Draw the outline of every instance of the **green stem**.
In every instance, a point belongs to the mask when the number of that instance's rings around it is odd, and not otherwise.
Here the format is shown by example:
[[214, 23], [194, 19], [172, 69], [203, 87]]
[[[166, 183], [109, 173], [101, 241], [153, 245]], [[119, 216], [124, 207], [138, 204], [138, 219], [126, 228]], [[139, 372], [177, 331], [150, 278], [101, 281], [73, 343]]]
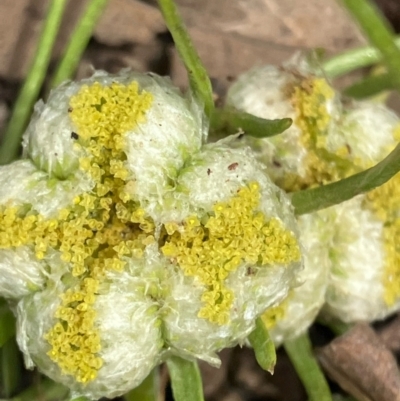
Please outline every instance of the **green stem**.
[[70, 398], [69, 401], [89, 401], [91, 400], [83, 396], [75, 398]]
[[346, 96], [352, 97], [356, 99], [364, 99], [376, 95], [382, 91], [394, 89], [392, 79], [390, 74], [384, 73], [383, 74], [371, 76], [361, 80], [346, 88], [343, 92]]
[[221, 136], [223, 137], [237, 133], [241, 128], [245, 134], [258, 138], [264, 138], [273, 136], [282, 133], [291, 126], [292, 120], [288, 118], [272, 120], [267, 120], [242, 111], [227, 107], [223, 109], [216, 109], [212, 116], [211, 123], [211, 127], [217, 136]]
[[158, 397], [159, 389], [159, 369], [155, 368], [143, 382], [139, 386], [132, 390], [124, 396], [125, 401], [157, 401]]
[[30, 116], [33, 105], [37, 98], [45, 77], [48, 65], [50, 61], [51, 53], [62, 18], [67, 1], [65, 0], [52, 0], [47, 15], [46, 19], [37, 47], [34, 59], [24, 83], [12, 111], [12, 115], [5, 133], [3, 143], [0, 149], [0, 164], [6, 164], [11, 162], [17, 157], [22, 135]]
[[373, 4], [371, 0], [341, 0], [344, 5], [356, 20], [368, 38], [370, 43], [378, 49], [382, 55], [383, 60], [392, 78], [392, 82], [396, 89], [400, 90], [400, 51], [394, 41], [394, 34], [389, 24], [384, 18], [375, 4]]
[[269, 335], [269, 333], [264, 324], [261, 318], [257, 318], [256, 323], [256, 327], [254, 331], [250, 334], [248, 338], [252, 346], [255, 353], [256, 359], [261, 368], [273, 374], [276, 361], [276, 356], [275, 347], [273, 342]]
[[15, 320], [14, 316], [9, 308], [6, 304], [4, 304], [0, 306], [0, 349], [15, 333]]
[[21, 379], [21, 363], [20, 359], [19, 350], [15, 338], [10, 338], [4, 345], [1, 350], [0, 357], [1, 355], [1, 379], [2, 389], [6, 398], [10, 398], [15, 391], [18, 387], [20, 383]]
[[332, 206], [350, 199], [359, 194], [367, 192], [385, 183], [400, 171], [400, 143], [386, 158], [373, 167], [357, 174], [333, 183], [315, 188], [294, 192], [291, 197], [292, 203], [295, 209], [295, 213], [298, 215], [309, 213]]
[[332, 401], [332, 396], [326, 380], [312, 352], [312, 348], [311, 343], [307, 334], [303, 334], [295, 339], [285, 342], [284, 347], [299, 377], [302, 382], [307, 393], [310, 401]]
[[211, 82], [205, 69], [185, 27], [180, 15], [173, 0], [158, 0], [159, 5], [167, 26], [174, 40], [178, 52], [184, 64], [187, 71], [191, 88], [196, 98], [202, 102], [207, 116], [210, 118], [213, 113], [214, 107], [213, 95]]
[[61, 61], [57, 68], [57, 69], [52, 80], [52, 85], [53, 87], [58, 85], [72, 76], [76, 69], [83, 53], [86, 48], [96, 24], [109, 0], [91, 0], [85, 10], [73, 32]]
[[43, 379], [37, 384], [33, 385], [26, 390], [14, 397], [9, 401], [24, 401], [41, 400], [52, 401], [63, 400], [68, 394], [69, 390], [65, 387], [48, 379]]
[[200, 372], [196, 361], [190, 361], [174, 356], [167, 359], [167, 364], [171, 380], [172, 389], [175, 401], [204, 401], [202, 382]]
[[[367, 67], [380, 62], [382, 58], [381, 52], [371, 46], [362, 47], [347, 51], [328, 60], [323, 64], [323, 68], [326, 74], [329, 78], [334, 78], [348, 73], [360, 68]], [[400, 49], [400, 37], [395, 37], [395, 45]]]

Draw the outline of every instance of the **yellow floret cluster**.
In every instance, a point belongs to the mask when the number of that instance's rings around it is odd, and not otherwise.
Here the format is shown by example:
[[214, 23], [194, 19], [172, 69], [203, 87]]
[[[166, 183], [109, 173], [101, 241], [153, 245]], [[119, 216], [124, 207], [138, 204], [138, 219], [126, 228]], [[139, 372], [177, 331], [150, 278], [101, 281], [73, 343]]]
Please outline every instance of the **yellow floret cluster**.
[[383, 274], [384, 296], [384, 300], [388, 306], [392, 306], [398, 299], [400, 295], [400, 244], [398, 240], [400, 237], [400, 210], [399, 206], [400, 192], [400, 174], [398, 174], [383, 185], [372, 191], [367, 194], [364, 201], [364, 207], [369, 208], [383, 223], [383, 237], [385, 252], [385, 266]]
[[252, 182], [248, 186], [240, 188], [235, 196], [228, 201], [218, 203], [213, 206], [213, 213], [206, 216], [201, 223], [196, 216], [187, 218], [182, 229], [175, 225], [166, 225], [167, 236], [162, 250], [165, 256], [173, 258], [183, 270], [185, 275], [198, 277], [207, 289], [203, 294], [202, 299], [204, 305], [199, 312], [199, 316], [217, 324], [225, 324], [229, 319], [229, 313], [235, 295], [223, 283], [230, 273], [244, 263], [267, 266], [277, 264], [286, 264], [300, 259], [300, 250], [296, 239], [292, 233], [286, 230], [277, 219], [267, 220], [264, 214], [259, 211], [260, 190], [258, 182]]
[[295, 124], [300, 128], [301, 132], [300, 140], [302, 145], [307, 151], [304, 162], [306, 171], [303, 177], [292, 174], [287, 174], [283, 182], [278, 184], [285, 190], [291, 192], [316, 186], [339, 180], [344, 177], [344, 172], [342, 169], [344, 166], [348, 175], [351, 169], [355, 172], [354, 167], [351, 162], [346, 161], [342, 158], [343, 152], [347, 152], [346, 148], [341, 149], [334, 153], [329, 152], [326, 148], [327, 137], [332, 119], [327, 107], [327, 103], [333, 100], [335, 93], [333, 89], [325, 79], [311, 76], [303, 79], [293, 87], [291, 84], [287, 89], [288, 96], [295, 110], [296, 115]]
[[88, 86], [83, 86], [77, 94], [71, 98], [68, 112], [77, 129], [74, 135], [76, 148], [85, 150], [86, 155], [80, 159], [80, 168], [91, 176], [95, 184], [91, 193], [82, 194], [74, 199], [75, 206], [60, 211], [58, 218], [49, 219], [30, 211], [26, 214], [24, 208], [8, 207], [0, 210], [0, 248], [8, 248], [23, 245], [33, 245], [38, 259], [43, 259], [50, 248], [61, 251], [61, 260], [70, 264], [72, 274], [80, 282], [61, 296], [61, 303], [56, 312], [57, 322], [45, 337], [52, 347], [48, 354], [61, 368], [64, 373], [74, 375], [77, 381], [85, 383], [94, 379], [103, 363], [98, 354], [101, 348], [99, 334], [94, 327], [95, 313], [93, 308], [100, 281], [106, 270], [122, 271], [125, 263], [123, 257], [141, 257], [145, 246], [154, 240], [152, 233], [154, 226], [150, 220], [145, 218], [144, 211], [127, 198], [123, 190], [128, 174], [124, 167], [123, 134], [145, 120], [145, 113], [152, 105], [152, 94], [144, 92], [140, 93], [136, 81], [126, 86], [115, 83], [110, 86], [103, 86], [98, 83]]
[[[53, 288], [53, 273], [59, 280], [56, 287], [62, 291], [57, 302], [51, 301], [54, 315], [43, 337], [35, 341], [43, 341], [48, 356], [44, 371], [56, 364], [63, 375], [72, 376], [81, 388], [88, 388], [87, 384], [102, 376], [107, 364], [108, 343], [99, 328], [103, 322], [96, 312], [110, 284], [125, 274], [134, 280], [135, 294], [152, 304], [151, 313], [158, 314], [157, 322], [165, 321], [165, 330], [180, 330], [180, 323], [168, 318], [175, 312], [174, 290], [184, 284], [173, 281], [183, 279], [185, 285], [193, 286], [195, 308], [180, 320], [199, 321], [211, 330], [229, 331], [229, 339], [225, 342], [230, 346], [244, 339], [254, 323], [255, 316], [261, 314], [262, 305], [249, 319], [242, 316], [245, 301], [238, 300], [236, 309], [234, 288], [226, 284], [231, 273], [244, 269], [248, 282], [252, 281], [253, 275], [260, 281], [258, 270], [279, 267], [277, 275], [287, 266], [294, 271], [301, 265], [300, 249], [295, 234], [289, 228], [292, 224], [289, 203], [279, 202], [284, 195], [258, 170], [242, 179], [217, 202], [200, 208], [190, 196], [190, 187], [186, 192], [168, 188], [168, 196], [177, 198], [184, 205], [182, 213], [150, 218], [148, 212], [154, 206], [148, 198], [143, 201], [137, 196], [135, 171], [127, 160], [131, 144], [126, 142], [132, 133], [142, 135], [157, 95], [140, 89], [137, 82], [102, 84], [93, 81], [89, 84], [76, 86], [76, 93], [67, 100], [65, 113], [69, 116], [69, 126], [74, 128], [67, 146], [79, 160], [79, 169], [70, 182], [78, 182], [82, 178], [86, 186], [67, 206], [48, 217], [38, 214], [35, 204], [17, 204], [12, 200], [0, 207], [0, 250], [28, 246], [48, 269], [49, 277], [46, 290]], [[203, 337], [199, 343], [202, 348], [198, 354], [205, 355], [220, 350], [224, 343], [219, 340], [212, 347], [202, 347]], [[288, 278], [274, 297], [279, 299], [291, 284]], [[57, 189], [59, 182], [43, 173], [43, 180]], [[147, 368], [152, 369], [158, 362], [157, 348]], [[177, 353], [186, 355], [187, 351], [183, 345], [172, 344]], [[237, 167], [237, 178], [241, 167], [230, 161], [226, 174], [233, 174], [231, 166]], [[189, 158], [182, 162], [181, 179], [185, 173]], [[150, 276], [153, 281], [136, 285], [136, 280], [145, 280]], [[169, 135], [161, 129], [152, 135]], [[170, 347], [168, 333], [162, 341]], [[271, 210], [269, 218], [262, 209]], [[234, 157], [245, 157], [239, 151]], [[243, 328], [236, 323], [243, 319]], [[253, 161], [246, 153], [246, 160]], [[192, 153], [199, 152], [200, 145]], [[36, 186], [34, 179], [29, 185]]]

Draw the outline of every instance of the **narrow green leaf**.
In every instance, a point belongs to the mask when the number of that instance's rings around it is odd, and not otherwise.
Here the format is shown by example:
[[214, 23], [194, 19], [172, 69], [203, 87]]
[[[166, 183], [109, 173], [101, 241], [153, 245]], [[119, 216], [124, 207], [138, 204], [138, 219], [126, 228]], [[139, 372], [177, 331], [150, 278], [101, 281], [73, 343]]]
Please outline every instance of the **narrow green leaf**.
[[326, 380], [312, 352], [311, 343], [307, 334], [303, 334], [295, 339], [285, 342], [284, 347], [299, 377], [303, 384], [308, 396], [309, 401], [332, 401], [332, 396]]
[[385, 73], [378, 75], [370, 76], [346, 88], [343, 92], [344, 95], [357, 99], [364, 99], [378, 94], [383, 91], [388, 90], [394, 89], [392, 80], [390, 74]]
[[377, 6], [370, 0], [341, 0], [365, 33], [370, 43], [378, 49], [382, 55], [383, 60], [391, 77], [393, 85], [396, 89], [400, 90], [400, 49], [398, 49], [394, 41], [394, 34], [392, 29], [389, 24], [382, 15]]
[[379, 163], [373, 167], [364, 171], [347, 178], [334, 183], [311, 189], [295, 192], [292, 195], [292, 203], [295, 209], [295, 213], [299, 215], [308, 213], [328, 207], [348, 200], [359, 194], [367, 192], [383, 184], [400, 171], [400, 143], [388, 156]]
[[196, 361], [189, 361], [175, 356], [170, 358], [166, 361], [168, 368], [171, 380], [172, 389], [175, 401], [204, 401], [202, 382], [200, 372]]
[[52, 80], [52, 87], [59, 85], [62, 82], [72, 77], [78, 65], [83, 53], [86, 48], [96, 24], [107, 4], [108, 0], [91, 0], [88, 4], [72, 34], [63, 56], [59, 64]]
[[174, 40], [178, 52], [184, 64], [187, 71], [191, 88], [195, 96], [203, 103], [206, 115], [210, 118], [213, 113], [214, 107], [213, 95], [211, 83], [207, 72], [202, 63], [180, 16], [173, 0], [158, 0], [159, 5], [167, 26]]
[[10, 401], [33, 401], [37, 400], [44, 401], [58, 401], [66, 399], [69, 392], [67, 388], [60, 384], [56, 383], [51, 380], [47, 379], [42, 379], [37, 383], [31, 386], [11, 399]]
[[0, 306], [0, 349], [15, 333], [15, 320], [14, 316], [9, 308], [6, 304], [4, 304]]
[[41, 87], [45, 78], [53, 46], [62, 18], [67, 1], [65, 0], [52, 0], [49, 7], [44, 25], [36, 50], [34, 59], [12, 111], [11, 117], [4, 135], [2, 146], [0, 148], [0, 164], [8, 164], [17, 157], [23, 132], [29, 119], [33, 105], [37, 98]]
[[75, 398], [70, 398], [70, 401], [89, 401], [91, 400], [83, 396]]
[[0, 369], [1, 373], [1, 387], [4, 394], [6, 398], [10, 398], [15, 392], [19, 385], [22, 379], [21, 374], [21, 361], [18, 347], [15, 338], [10, 338], [3, 346], [0, 351], [1, 361], [1, 365]]
[[290, 118], [271, 120], [260, 118], [248, 113], [231, 108], [226, 108], [222, 109], [216, 109], [211, 119], [211, 129], [218, 136], [228, 136], [239, 132], [240, 128], [246, 134], [258, 138], [264, 138], [273, 136], [282, 133], [291, 126], [292, 122]]
[[255, 353], [256, 359], [261, 368], [273, 374], [275, 363], [276, 365], [276, 353], [274, 344], [269, 335], [268, 331], [265, 326], [261, 318], [256, 319], [256, 327], [254, 331], [250, 334], [248, 338], [253, 348]]
[[[333, 57], [323, 63], [323, 68], [327, 77], [334, 78], [348, 73], [360, 68], [368, 67], [381, 61], [382, 59], [382, 53], [372, 46], [365, 46], [347, 51]], [[395, 45], [400, 49], [400, 37], [395, 37]]]
[[330, 329], [335, 335], [336, 336], [340, 336], [344, 334], [351, 329], [353, 325], [351, 324], [345, 323], [337, 319], [327, 318], [323, 316], [319, 316], [317, 320], [318, 323]]
[[157, 401], [158, 397], [159, 389], [159, 369], [155, 368], [143, 382], [139, 386], [132, 390], [124, 396], [125, 401]]

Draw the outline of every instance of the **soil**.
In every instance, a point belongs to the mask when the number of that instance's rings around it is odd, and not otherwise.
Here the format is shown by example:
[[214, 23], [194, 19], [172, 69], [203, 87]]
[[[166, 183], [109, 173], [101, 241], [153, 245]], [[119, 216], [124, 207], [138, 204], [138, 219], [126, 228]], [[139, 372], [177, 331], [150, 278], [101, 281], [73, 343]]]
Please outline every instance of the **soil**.
[[[217, 96], [223, 96], [227, 86], [234, 77], [255, 65], [281, 63], [299, 50], [322, 48], [330, 55], [366, 43], [358, 29], [334, 0], [184, 0], [177, 0], [196, 47], [211, 77]], [[151, 71], [164, 75], [170, 75], [175, 83], [183, 88], [187, 86], [186, 74], [154, 0], [110, 0], [80, 63], [76, 76], [80, 78], [90, 75], [93, 69], [103, 69], [113, 73], [127, 66], [140, 71]], [[337, 394], [346, 394], [345, 389], [357, 395], [360, 400], [393, 401], [393, 387], [400, 390], [398, 369], [394, 358], [400, 348], [400, 320], [395, 318], [376, 327], [376, 331], [361, 327], [361, 333], [367, 332], [362, 362], [351, 358], [352, 350], [359, 350], [352, 342], [351, 336], [342, 338], [340, 343], [331, 342], [333, 334], [323, 326], [315, 325], [311, 328], [311, 335], [323, 365], [332, 380], [329, 384]], [[250, 349], [238, 347], [221, 352], [222, 368], [216, 369], [201, 363], [206, 401], [306, 401], [307, 396], [284, 350], [278, 350], [278, 362], [273, 377], [259, 368]], [[4, 130], [10, 111], [35, 51], [38, 38], [49, 0], [2, 0], [0, 4], [0, 132]], [[70, 0], [57, 41], [42, 94], [46, 93], [51, 75], [79, 15], [87, 1]], [[400, 32], [400, 0], [376, 0], [396, 31]], [[385, 363], [385, 376], [377, 375], [383, 366], [367, 363], [378, 350]], [[387, 399], [377, 397], [370, 387], [377, 383], [382, 395], [387, 391]], [[167, 377], [163, 374], [166, 390], [166, 400], [172, 400]], [[369, 387], [363, 378], [366, 367], [377, 376], [368, 375]], [[344, 362], [351, 365], [351, 376], [343, 367]]]

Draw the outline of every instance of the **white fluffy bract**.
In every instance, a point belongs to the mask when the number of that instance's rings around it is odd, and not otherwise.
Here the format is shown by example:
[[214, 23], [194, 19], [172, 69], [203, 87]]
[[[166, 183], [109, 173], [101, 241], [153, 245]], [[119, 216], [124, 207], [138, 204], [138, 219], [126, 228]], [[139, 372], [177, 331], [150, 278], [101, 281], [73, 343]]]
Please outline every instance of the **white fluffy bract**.
[[95, 328], [100, 334], [102, 348], [98, 355], [103, 359], [103, 365], [99, 370], [97, 378], [86, 385], [77, 382], [74, 377], [63, 373], [57, 364], [48, 357], [47, 353], [50, 349], [49, 343], [44, 339], [44, 335], [52, 328], [55, 322], [54, 314], [61, 301], [59, 295], [66, 289], [61, 280], [48, 282], [45, 290], [24, 298], [18, 305], [17, 312], [17, 337], [19, 345], [24, 354], [27, 367], [38, 366], [40, 370], [55, 381], [65, 384], [77, 395], [83, 395], [91, 399], [98, 399], [102, 397], [114, 398], [127, 392], [141, 383], [159, 361], [160, 352], [162, 345], [160, 326], [154, 301], [144, 295], [143, 290], [142, 280], [127, 273], [119, 273], [102, 283], [94, 307], [96, 314]]
[[384, 158], [394, 147], [397, 143], [397, 139], [395, 135], [396, 128], [400, 130], [400, 121], [397, 115], [383, 104], [378, 104], [374, 102], [366, 101], [362, 102], [354, 102], [345, 110], [341, 119], [335, 131], [335, 135], [330, 135], [327, 139], [327, 147], [331, 152], [335, 152], [339, 149], [345, 147], [349, 150], [348, 158], [363, 168], [367, 168], [376, 164]]
[[15, 249], [0, 249], [0, 296], [9, 299], [18, 299], [42, 288], [44, 284], [47, 272], [47, 267], [45, 261], [38, 261], [33, 251], [28, 246], [21, 246]]
[[[165, 299], [163, 320], [166, 334], [166, 341], [178, 354], [195, 356], [217, 366], [220, 362], [215, 353], [221, 349], [243, 343], [245, 339], [255, 327], [255, 319], [273, 304], [281, 301], [296, 283], [295, 276], [302, 267], [302, 261], [296, 261], [286, 265], [260, 266], [244, 262], [226, 278], [225, 285], [234, 293], [234, 301], [230, 311], [229, 323], [221, 325], [214, 324], [197, 316], [202, 305], [201, 296], [205, 288], [196, 277], [185, 277], [178, 267], [170, 266], [170, 291]], [[179, 185], [188, 189], [188, 205], [185, 209], [188, 216], [195, 214], [201, 219], [204, 214], [211, 211], [214, 203], [227, 201], [237, 194], [238, 189], [254, 181], [259, 182], [261, 195], [259, 209], [268, 218], [276, 218], [280, 220], [284, 228], [297, 235], [297, 228], [290, 202], [287, 197], [262, 171], [249, 148], [233, 149], [227, 145], [232, 137], [219, 143], [206, 145], [191, 162], [191, 167], [187, 167], [178, 180]]]
[[[267, 166], [269, 176], [276, 182], [290, 172], [303, 178], [307, 172], [304, 159], [308, 151], [302, 142], [302, 131], [296, 121], [298, 116], [291, 97], [294, 88], [300, 86], [303, 80], [310, 78], [316, 78], [323, 77], [323, 71], [303, 54], [297, 54], [281, 67], [268, 65], [260, 67], [256, 67], [241, 75], [237, 79], [228, 90], [226, 102], [228, 106], [231, 106], [261, 118], [272, 119], [290, 118], [294, 121], [290, 128], [279, 135], [273, 137], [260, 139], [248, 136], [244, 137], [241, 142], [251, 146], [256, 153], [258, 159]], [[330, 121], [327, 127], [327, 133], [331, 133], [334, 127], [334, 123], [340, 114], [340, 105], [335, 95], [332, 99], [328, 99], [324, 102]]]
[[300, 234], [300, 240], [303, 246], [304, 268], [298, 276], [299, 286], [291, 290], [284, 308], [284, 315], [281, 319], [277, 320], [275, 325], [269, 331], [272, 339], [277, 346], [288, 340], [298, 337], [306, 331], [313, 323], [325, 301], [325, 295], [328, 283], [328, 276], [331, 265], [328, 242], [331, 238], [330, 229], [332, 222], [318, 213], [314, 213], [301, 216], [298, 219]]
[[382, 233], [383, 227], [382, 221], [378, 220], [371, 211], [362, 207], [363, 194], [351, 200], [327, 209], [321, 213], [332, 215], [330, 217], [334, 223], [334, 229], [329, 250], [332, 262], [332, 267], [329, 277], [329, 283], [326, 296], [326, 303], [323, 310], [324, 314], [348, 323], [360, 321], [371, 321], [384, 318], [394, 310], [399, 307], [398, 303], [389, 308], [384, 301], [384, 288], [383, 281], [384, 273], [385, 253]]
[[17, 206], [26, 206], [27, 210], [31, 210], [38, 213], [47, 218], [52, 218], [57, 217], [60, 210], [73, 205], [73, 200], [76, 196], [89, 191], [93, 186], [91, 180], [78, 174], [77, 176], [64, 180], [51, 179], [46, 172], [37, 170], [30, 160], [20, 160], [5, 166], [0, 166], [0, 205], [8, 207]]
[[[294, 78], [292, 74], [274, 66], [268, 65], [261, 67], [257, 67], [239, 76], [229, 89], [227, 95], [227, 104], [241, 110], [261, 118], [270, 119], [290, 118], [295, 119], [296, 112], [287, 95], [286, 90], [289, 85], [294, 83]], [[267, 139], [259, 139], [246, 136], [242, 140], [256, 151], [258, 159], [268, 166], [270, 175], [279, 174], [279, 170], [275, 169], [273, 162], [278, 162], [284, 170], [302, 175], [304, 172], [303, 161], [306, 151], [300, 142], [301, 130], [293, 123], [290, 128], [278, 136]]]

